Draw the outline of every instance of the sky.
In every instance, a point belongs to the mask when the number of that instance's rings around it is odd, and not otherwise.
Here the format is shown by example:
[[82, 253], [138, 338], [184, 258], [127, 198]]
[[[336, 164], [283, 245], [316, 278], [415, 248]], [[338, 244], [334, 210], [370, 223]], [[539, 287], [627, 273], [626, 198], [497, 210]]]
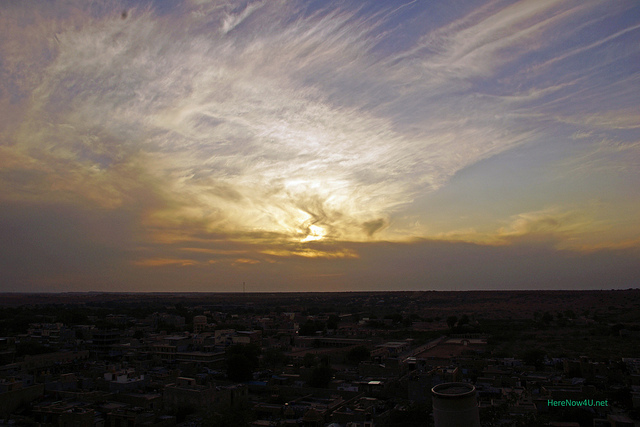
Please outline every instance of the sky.
[[640, 3], [635, 0], [405, 1], [246, 1], [212, 0], [120, 1], [55, 0], [0, 2], [0, 292], [127, 291], [204, 291], [251, 292], [310, 291], [525, 289], [605, 289], [640, 286]]

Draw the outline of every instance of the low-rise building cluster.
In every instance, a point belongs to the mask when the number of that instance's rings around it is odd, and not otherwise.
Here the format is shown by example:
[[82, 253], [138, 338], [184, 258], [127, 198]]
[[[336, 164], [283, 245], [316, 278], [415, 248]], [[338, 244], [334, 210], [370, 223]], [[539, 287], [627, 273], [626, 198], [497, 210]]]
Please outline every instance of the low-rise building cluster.
[[[475, 333], [447, 334], [416, 340], [412, 333], [434, 325], [421, 320], [400, 329], [408, 336], [385, 339], [390, 323], [342, 313], [320, 313], [312, 315], [295, 310], [256, 314], [232, 314], [203, 308], [188, 319], [179, 314], [157, 312], [142, 318], [116, 313], [78, 324], [32, 322], [25, 333], [0, 338], [0, 424], [17, 423], [44, 426], [207, 426], [225, 417], [250, 426], [367, 427], [393, 425], [394, 420], [413, 413], [423, 416], [425, 425], [431, 425], [432, 388], [441, 383], [462, 382], [474, 385], [482, 421], [490, 425], [508, 425], [516, 420], [545, 420], [546, 425], [584, 425], [585, 420], [595, 427], [634, 426], [633, 414], [640, 406], [640, 358], [612, 358], [606, 361], [583, 357], [541, 358], [538, 366], [514, 357], [499, 357], [488, 351], [487, 335]], [[249, 376], [241, 380], [235, 379], [231, 366], [235, 364]]]

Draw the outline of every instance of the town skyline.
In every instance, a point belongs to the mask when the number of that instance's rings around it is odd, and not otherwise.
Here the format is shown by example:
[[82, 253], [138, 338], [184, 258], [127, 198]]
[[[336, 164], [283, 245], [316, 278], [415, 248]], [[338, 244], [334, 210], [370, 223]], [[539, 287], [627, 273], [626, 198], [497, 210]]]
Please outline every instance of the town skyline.
[[568, 0], [466, 1], [430, 4], [414, 1], [367, 2], [147, 1], [4, 3], [0, 7], [0, 267], [3, 272], [0, 292], [242, 292], [257, 292], [431, 290], [622, 289], [638, 287], [640, 255], [640, 86], [639, 3], [630, 0], [581, 2]]

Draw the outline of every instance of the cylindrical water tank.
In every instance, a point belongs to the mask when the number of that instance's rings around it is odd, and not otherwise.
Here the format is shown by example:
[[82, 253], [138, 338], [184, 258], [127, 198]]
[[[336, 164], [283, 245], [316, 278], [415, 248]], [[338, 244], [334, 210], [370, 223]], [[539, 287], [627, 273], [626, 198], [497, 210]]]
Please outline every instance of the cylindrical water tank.
[[480, 427], [479, 414], [476, 396], [476, 391], [473, 385], [465, 383], [454, 382], [439, 384], [432, 388], [433, 414], [434, 415], [435, 427]]

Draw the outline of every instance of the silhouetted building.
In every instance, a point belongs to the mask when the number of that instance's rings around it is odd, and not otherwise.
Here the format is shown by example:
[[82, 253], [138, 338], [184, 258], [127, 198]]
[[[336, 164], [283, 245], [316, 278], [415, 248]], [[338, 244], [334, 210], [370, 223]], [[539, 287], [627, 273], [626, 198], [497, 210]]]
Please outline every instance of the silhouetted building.
[[197, 315], [199, 316], [194, 316], [193, 321], [193, 327], [194, 333], [198, 334], [199, 333], [205, 330], [207, 326], [207, 317], [203, 315]]

